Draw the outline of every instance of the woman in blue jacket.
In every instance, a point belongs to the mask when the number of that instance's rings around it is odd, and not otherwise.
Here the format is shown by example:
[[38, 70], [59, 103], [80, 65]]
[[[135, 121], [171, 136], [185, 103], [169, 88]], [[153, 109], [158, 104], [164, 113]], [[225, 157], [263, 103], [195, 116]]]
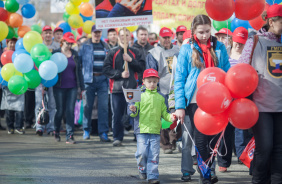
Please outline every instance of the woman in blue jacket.
[[[199, 15], [194, 18], [191, 26], [192, 36], [189, 44], [183, 45], [180, 51], [176, 68], [175, 79], [175, 102], [176, 114], [183, 124], [184, 120], [185, 114], [189, 116], [194, 127], [194, 113], [198, 107], [196, 101], [197, 85], [196, 85], [198, 76], [201, 70], [205, 68], [212, 67], [218, 67], [226, 71], [230, 68], [229, 57], [227, 53], [226, 49], [223, 43], [217, 41], [215, 37], [211, 36], [211, 22], [208, 16], [204, 15]], [[204, 135], [196, 129], [195, 130], [194, 134], [195, 138], [195, 142], [200, 154], [205, 162], [211, 156], [208, 144], [213, 137], [213, 136]], [[213, 170], [211, 178], [205, 179], [200, 173], [200, 181], [205, 184], [212, 183], [216, 183], [218, 180]], [[211, 168], [212, 162], [209, 165]], [[215, 147], [212, 144], [211, 147]]]

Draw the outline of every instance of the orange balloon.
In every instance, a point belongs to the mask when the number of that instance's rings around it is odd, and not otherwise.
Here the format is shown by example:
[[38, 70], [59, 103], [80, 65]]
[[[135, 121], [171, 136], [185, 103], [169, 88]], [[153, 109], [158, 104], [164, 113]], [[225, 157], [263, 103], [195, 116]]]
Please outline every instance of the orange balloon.
[[31, 28], [27, 26], [21, 26], [20, 28], [19, 26], [18, 32], [18, 36], [22, 38], [24, 37], [24, 36], [27, 32], [31, 31]]
[[79, 10], [80, 8], [80, 13], [84, 16], [89, 17], [93, 15], [94, 7], [89, 3], [84, 3], [80, 6]]
[[16, 13], [11, 13], [13, 14], [10, 14], [9, 18], [9, 22], [10, 26], [14, 28], [16, 27], [20, 27], [22, 25], [23, 21], [23, 20], [22, 16]]
[[66, 22], [62, 20], [63, 21], [60, 21], [56, 23], [56, 27], [59, 27], [60, 24]]

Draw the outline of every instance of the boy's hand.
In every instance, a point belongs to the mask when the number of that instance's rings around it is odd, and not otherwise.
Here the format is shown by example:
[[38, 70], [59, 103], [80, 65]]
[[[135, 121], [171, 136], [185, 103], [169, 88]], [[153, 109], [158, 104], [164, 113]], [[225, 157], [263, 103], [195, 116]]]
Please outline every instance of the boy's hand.
[[176, 121], [177, 119], [177, 117], [175, 113], [173, 113], [172, 112], [171, 117], [172, 122]]
[[136, 112], [136, 107], [133, 105], [132, 104], [129, 108], [132, 112]]

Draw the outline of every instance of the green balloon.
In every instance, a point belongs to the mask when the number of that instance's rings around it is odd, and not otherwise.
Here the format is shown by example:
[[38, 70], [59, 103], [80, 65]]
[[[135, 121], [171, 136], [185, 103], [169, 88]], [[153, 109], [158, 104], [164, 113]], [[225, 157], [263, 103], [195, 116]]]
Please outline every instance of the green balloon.
[[33, 89], [34, 89], [39, 86], [39, 85], [41, 82], [41, 78], [38, 71], [34, 69], [33, 69], [29, 72], [24, 74], [24, 78], [27, 82], [28, 84], [28, 88]]
[[68, 18], [71, 16], [66, 12], [64, 12], [63, 16], [63, 20], [66, 22], [68, 22]]
[[16, 75], [12, 77], [11, 77], [8, 82], [8, 88], [10, 91], [12, 93], [16, 95], [20, 95], [25, 93], [26, 92], [28, 88], [28, 84], [26, 80], [21, 76]]
[[17, 38], [18, 38], [18, 28], [14, 28], [15, 33], [14, 37]]
[[217, 21], [213, 20], [213, 27], [216, 28], [214, 29], [218, 31], [223, 28], [227, 28], [227, 22], [228, 24], [228, 29], [231, 30], [231, 19], [229, 19], [225, 21]]
[[15, 0], [6, 0], [5, 6], [6, 10], [12, 13], [15, 13], [19, 8], [19, 3]]
[[165, 121], [163, 118], [161, 121], [162, 125], [162, 129], [166, 129], [169, 128], [172, 123], [172, 122]]
[[33, 46], [30, 52], [32, 58], [35, 63], [36, 66], [39, 67], [41, 63], [49, 59], [50, 59], [51, 55], [52, 55], [47, 46], [41, 43], [39, 44], [37, 44]]
[[40, 26], [36, 24], [31, 26], [31, 30], [34, 31], [38, 32], [40, 35], [42, 32], [42, 30]]
[[11, 38], [15, 37], [15, 32], [13, 28], [9, 26], [8, 27], [9, 31], [7, 36], [6, 39], [13, 39]]

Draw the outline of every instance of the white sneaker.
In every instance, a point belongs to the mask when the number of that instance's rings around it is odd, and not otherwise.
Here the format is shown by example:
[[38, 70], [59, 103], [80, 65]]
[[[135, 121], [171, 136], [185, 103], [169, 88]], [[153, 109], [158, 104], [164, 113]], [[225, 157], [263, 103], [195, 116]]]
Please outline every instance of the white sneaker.
[[121, 146], [121, 142], [122, 143], [120, 140], [116, 140], [113, 142], [113, 146]]

